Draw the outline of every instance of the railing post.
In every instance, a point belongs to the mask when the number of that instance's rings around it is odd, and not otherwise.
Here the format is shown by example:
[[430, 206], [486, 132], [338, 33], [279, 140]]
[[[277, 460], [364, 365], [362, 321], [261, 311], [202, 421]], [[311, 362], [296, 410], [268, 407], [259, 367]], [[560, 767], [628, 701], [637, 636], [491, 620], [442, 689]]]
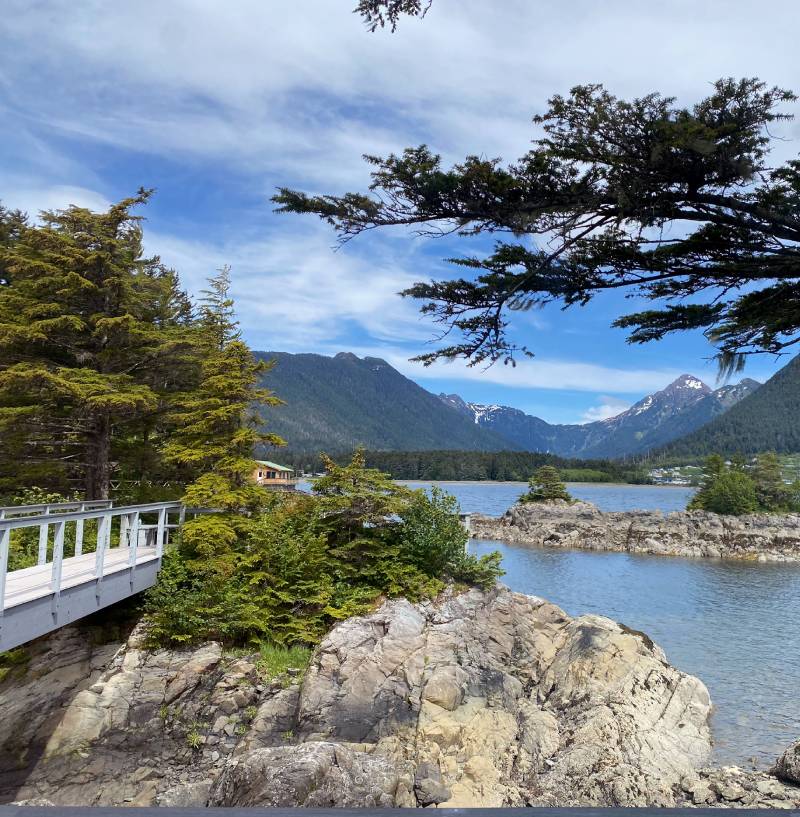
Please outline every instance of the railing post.
[[[95, 566], [95, 577], [98, 583], [102, 579], [104, 567], [104, 560], [105, 552], [110, 543], [110, 536], [112, 520], [112, 516], [109, 512], [99, 518], [98, 527]], [[99, 585], [96, 593], [99, 595]]]
[[[39, 533], [38, 550], [37, 565], [45, 565], [47, 561], [47, 553], [49, 526], [46, 522], [39, 526]], [[45, 509], [43, 515], [49, 515], [50, 511], [49, 504]]]
[[164, 550], [167, 519], [168, 511], [166, 507], [159, 510], [157, 531], [156, 536], [156, 554], [157, 558], [161, 559]]
[[59, 602], [61, 587], [65, 526], [67, 524], [63, 521], [55, 522], [54, 546], [53, 551], [53, 564], [51, 573], [52, 611], [53, 618], [57, 620]]
[[2, 621], [2, 617], [5, 606], [5, 592], [7, 572], [10, 544], [10, 529], [0, 530], [0, 622]]
[[119, 546], [121, 548], [127, 546], [128, 542], [128, 535], [130, 522], [129, 515], [125, 514], [120, 517]]
[[130, 524], [128, 545], [129, 549], [129, 554], [128, 561], [130, 566], [134, 566], [136, 562], [139, 535], [140, 519], [140, 513], [137, 511], [131, 514], [132, 520]]
[[[74, 555], [79, 557], [82, 553], [82, 549], [84, 532], [84, 519], [80, 519], [76, 521], [75, 542]], [[81, 503], [79, 509], [81, 512], [85, 511], [85, 503]]]

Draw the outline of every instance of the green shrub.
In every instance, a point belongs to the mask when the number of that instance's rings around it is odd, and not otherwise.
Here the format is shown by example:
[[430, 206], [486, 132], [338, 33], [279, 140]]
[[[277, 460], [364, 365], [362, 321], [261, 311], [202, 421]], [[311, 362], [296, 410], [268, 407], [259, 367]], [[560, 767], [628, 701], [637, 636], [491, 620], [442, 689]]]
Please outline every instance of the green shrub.
[[[384, 473], [366, 468], [359, 452], [345, 467], [328, 462], [328, 475], [316, 482], [313, 496], [285, 495], [272, 497], [268, 510], [217, 525], [215, 514], [202, 517], [209, 538], [203, 543], [193, 536], [191, 542], [166, 555], [158, 584], [148, 592], [147, 609], [151, 644], [178, 644], [213, 638], [232, 644], [271, 644], [277, 649], [314, 646], [335, 622], [370, 610], [381, 597], [404, 596], [413, 600], [438, 594], [448, 581], [487, 587], [502, 573], [498, 552], [478, 559], [465, 551], [467, 535], [459, 521], [456, 500], [435, 489], [432, 497], [394, 484]], [[223, 537], [218, 552], [214, 553], [215, 535]]]
[[427, 576], [485, 587], [492, 585], [504, 573], [500, 567], [500, 553], [495, 553], [478, 558], [466, 551], [468, 535], [459, 518], [459, 507], [455, 498], [434, 485], [430, 497], [420, 490], [400, 516], [401, 522], [398, 532], [401, 558]]
[[529, 480], [529, 491], [520, 498], [519, 502], [544, 502], [558, 500], [570, 502], [574, 501], [561, 480], [558, 470], [552, 466], [541, 466]]
[[725, 515], [740, 515], [755, 512], [758, 508], [758, 503], [755, 484], [752, 478], [744, 469], [743, 463], [734, 462], [728, 467], [719, 455], [712, 455], [707, 459], [704, 469], [704, 475], [701, 486], [688, 505], [689, 509], [699, 509]]

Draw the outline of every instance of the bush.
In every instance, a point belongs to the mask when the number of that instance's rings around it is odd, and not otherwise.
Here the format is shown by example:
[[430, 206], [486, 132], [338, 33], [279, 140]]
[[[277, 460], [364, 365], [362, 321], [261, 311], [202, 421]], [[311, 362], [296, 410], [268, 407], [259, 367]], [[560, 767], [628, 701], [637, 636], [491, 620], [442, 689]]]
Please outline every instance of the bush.
[[[382, 596], [404, 596], [414, 600], [435, 595], [450, 581], [487, 587], [501, 574], [499, 552], [478, 559], [465, 551], [467, 535], [459, 521], [456, 500], [437, 489], [431, 496], [396, 485], [383, 473], [365, 467], [359, 453], [346, 467], [329, 463], [329, 474], [315, 484], [315, 495], [272, 495], [269, 509], [249, 517], [240, 516], [233, 526], [227, 518], [217, 527], [214, 514], [200, 517], [210, 538], [201, 545], [196, 537], [165, 557], [160, 579], [146, 599], [152, 644], [179, 644], [212, 638], [233, 644], [260, 644], [266, 641], [280, 648], [315, 644], [336, 621], [369, 611]], [[218, 528], [223, 542], [214, 555], [214, 532]]]
[[700, 488], [688, 505], [689, 509], [701, 509], [724, 515], [740, 515], [755, 512], [759, 507], [754, 481], [741, 465], [734, 463], [728, 468], [719, 456], [711, 456], [706, 462], [703, 481]]
[[568, 492], [560, 477], [558, 470], [552, 466], [541, 466], [529, 480], [529, 491], [520, 498], [519, 502], [544, 502], [558, 500], [573, 502], [573, 498]]
[[504, 573], [500, 567], [500, 553], [495, 553], [479, 558], [466, 552], [468, 534], [459, 518], [459, 508], [455, 498], [434, 485], [430, 497], [420, 490], [401, 516], [401, 525], [399, 531], [400, 554], [403, 559], [429, 577], [435, 577], [485, 587], [491, 586]]

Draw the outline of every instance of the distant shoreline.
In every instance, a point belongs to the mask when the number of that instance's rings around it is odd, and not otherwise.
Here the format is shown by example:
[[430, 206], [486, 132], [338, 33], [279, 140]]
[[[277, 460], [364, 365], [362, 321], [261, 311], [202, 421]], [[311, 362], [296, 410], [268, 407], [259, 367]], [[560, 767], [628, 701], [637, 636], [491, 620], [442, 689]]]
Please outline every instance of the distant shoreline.
[[[469, 484], [479, 485], [483, 484], [504, 485], [513, 485], [528, 486], [527, 481], [489, 480], [458, 480], [454, 479], [442, 480], [418, 479], [398, 479], [393, 481], [400, 484], [425, 483], [448, 484], [452, 483], [468, 485]], [[566, 485], [586, 487], [595, 486], [603, 486], [646, 489], [647, 488], [667, 488], [688, 489], [697, 487], [689, 485], [622, 483], [616, 482], [592, 482], [567, 482]]]

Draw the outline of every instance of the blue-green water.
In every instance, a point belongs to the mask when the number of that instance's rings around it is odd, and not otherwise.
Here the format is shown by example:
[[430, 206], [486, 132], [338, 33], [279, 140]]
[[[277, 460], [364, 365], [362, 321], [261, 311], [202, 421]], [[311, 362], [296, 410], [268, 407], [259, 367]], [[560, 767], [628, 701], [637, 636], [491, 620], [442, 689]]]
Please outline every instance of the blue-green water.
[[[665, 651], [672, 664], [704, 680], [716, 707], [712, 721], [717, 762], [744, 765], [754, 756], [763, 768], [800, 735], [800, 565], [747, 563], [731, 560], [691, 559], [583, 551], [532, 548], [493, 541], [473, 540], [469, 547], [478, 555], [497, 549], [503, 554], [504, 580], [512, 589], [546, 598], [572, 614], [599, 613], [649, 634]], [[691, 489], [653, 486], [570, 485], [573, 495], [592, 501], [607, 510], [659, 508], [666, 511], [684, 508]], [[498, 515], [511, 505], [525, 488], [521, 483], [437, 483], [458, 497], [464, 512], [475, 511]]]

